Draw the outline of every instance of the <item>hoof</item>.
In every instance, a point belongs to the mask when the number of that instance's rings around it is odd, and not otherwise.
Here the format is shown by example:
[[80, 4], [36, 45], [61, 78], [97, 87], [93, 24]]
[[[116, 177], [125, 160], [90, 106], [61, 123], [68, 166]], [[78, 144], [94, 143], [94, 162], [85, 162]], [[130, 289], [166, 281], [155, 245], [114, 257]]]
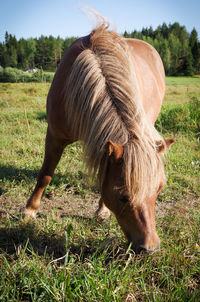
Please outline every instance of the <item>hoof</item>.
[[110, 211], [109, 209], [105, 207], [106, 208], [101, 209], [103, 208], [97, 210], [95, 214], [95, 217], [97, 221], [100, 221], [108, 219], [110, 216]]
[[20, 209], [20, 213], [21, 213], [23, 218], [34, 218], [35, 220], [36, 216], [36, 211], [35, 211], [24, 207]]

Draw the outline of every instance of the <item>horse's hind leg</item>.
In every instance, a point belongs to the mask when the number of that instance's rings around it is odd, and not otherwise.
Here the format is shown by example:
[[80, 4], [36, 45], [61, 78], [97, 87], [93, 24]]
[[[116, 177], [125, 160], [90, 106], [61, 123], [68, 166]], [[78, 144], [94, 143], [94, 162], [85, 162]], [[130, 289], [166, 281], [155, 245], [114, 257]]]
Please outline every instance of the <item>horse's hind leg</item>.
[[96, 219], [98, 220], [102, 220], [106, 219], [110, 217], [110, 211], [105, 205], [101, 197], [99, 201], [99, 206], [95, 214]]
[[43, 194], [46, 187], [50, 182], [54, 173], [54, 171], [60, 159], [64, 149], [69, 142], [64, 142], [59, 140], [52, 136], [48, 130], [47, 131], [45, 149], [45, 155], [42, 167], [40, 171], [37, 179], [37, 183], [34, 190], [27, 203], [25, 208], [22, 211], [25, 216], [30, 216], [35, 217], [38, 209], [40, 205], [41, 198]]

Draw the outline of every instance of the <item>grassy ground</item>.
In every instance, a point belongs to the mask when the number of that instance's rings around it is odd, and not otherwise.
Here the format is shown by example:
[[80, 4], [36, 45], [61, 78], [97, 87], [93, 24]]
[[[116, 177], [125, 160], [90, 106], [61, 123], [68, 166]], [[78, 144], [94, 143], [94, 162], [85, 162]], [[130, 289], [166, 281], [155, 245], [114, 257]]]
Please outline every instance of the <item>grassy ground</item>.
[[150, 255], [146, 254], [136, 255], [129, 249], [118, 225], [113, 217], [101, 224], [92, 219], [98, 203], [99, 194], [94, 184], [89, 181], [81, 157], [82, 152], [79, 142], [68, 147], [56, 171], [55, 176], [44, 197], [39, 216], [36, 221], [25, 222], [17, 215], [34, 187], [35, 179], [42, 162], [46, 127], [45, 105], [49, 84], [45, 83], [36, 83], [0, 84], [0, 301], [130, 301], [200, 301], [200, 236], [199, 232], [200, 218], [200, 190], [199, 185], [200, 171], [199, 140], [200, 78], [167, 78], [167, 87], [166, 96], [162, 111], [156, 124], [165, 137], [175, 137], [177, 141], [168, 153], [165, 160], [168, 183], [160, 195], [156, 207], [157, 230], [161, 239], [161, 249]]
[[167, 88], [166, 93], [165, 102], [172, 104], [181, 104], [186, 102], [191, 98], [195, 96], [195, 97], [199, 97], [200, 93], [200, 78], [198, 77], [192, 77], [194, 78], [188, 77], [167, 77], [166, 80]]

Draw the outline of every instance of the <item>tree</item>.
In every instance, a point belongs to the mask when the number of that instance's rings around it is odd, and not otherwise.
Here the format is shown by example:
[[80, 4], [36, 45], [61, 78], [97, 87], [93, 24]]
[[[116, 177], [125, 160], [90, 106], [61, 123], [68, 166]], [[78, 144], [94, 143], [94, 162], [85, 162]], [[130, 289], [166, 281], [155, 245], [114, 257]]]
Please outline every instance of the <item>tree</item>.
[[5, 42], [4, 55], [3, 53], [4, 57], [3, 59], [5, 63], [5, 66], [17, 67], [18, 58], [17, 55], [17, 41], [15, 36], [13, 36], [7, 32], [5, 34]]
[[6, 67], [6, 63], [7, 49], [5, 45], [5, 44], [0, 43], [0, 66], [4, 67], [4, 68]]
[[166, 74], [169, 74], [171, 65], [171, 54], [168, 41], [165, 38], [161, 44], [160, 51], [160, 55], [162, 59]]
[[168, 25], [167, 27], [166, 23], [163, 23], [161, 27], [160, 28], [160, 32], [164, 39], [168, 39], [169, 32]]
[[198, 41], [198, 36], [197, 32], [195, 28], [194, 27], [190, 35], [189, 39], [189, 43], [194, 62], [193, 64], [194, 64], [195, 71], [199, 72], [200, 70], [200, 45]]
[[176, 35], [174, 33], [170, 33], [169, 38], [169, 46], [171, 54], [170, 70], [169, 71], [171, 75], [176, 75], [178, 70], [179, 63], [179, 59], [180, 55], [179, 56], [180, 46], [180, 42]]
[[34, 68], [35, 66], [35, 61], [36, 45], [36, 41], [32, 38], [31, 38], [27, 40], [27, 42], [25, 50], [26, 57], [29, 67], [30, 68]]
[[26, 44], [27, 43], [25, 39], [20, 39], [18, 43], [17, 51], [18, 57], [18, 68], [25, 69], [29, 68], [28, 67], [28, 62], [27, 62], [25, 54]]
[[59, 61], [60, 62], [62, 57], [63, 49], [63, 40], [58, 36], [56, 41], [57, 53], [58, 60], [57, 65]]

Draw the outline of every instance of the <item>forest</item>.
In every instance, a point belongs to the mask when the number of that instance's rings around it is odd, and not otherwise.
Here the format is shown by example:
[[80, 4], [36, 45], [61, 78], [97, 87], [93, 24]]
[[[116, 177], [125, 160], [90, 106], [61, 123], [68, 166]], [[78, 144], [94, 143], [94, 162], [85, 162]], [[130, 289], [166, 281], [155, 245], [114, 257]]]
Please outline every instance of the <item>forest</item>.
[[[153, 27], [143, 28], [141, 31], [123, 32], [124, 37], [141, 39], [153, 45], [159, 53], [163, 61], [165, 69], [166, 75], [175, 76], [189, 76], [200, 73], [200, 42], [198, 38], [198, 34], [195, 28], [189, 34], [187, 31], [185, 26], [181, 26], [178, 22], [168, 25], [164, 23], [153, 31]], [[24, 70], [35, 68], [46, 71], [55, 71], [61, 59], [63, 54], [70, 45], [78, 37], [72, 37], [64, 39], [60, 38], [59, 36], [56, 38], [52, 36], [42, 36], [38, 38], [21, 39], [17, 40], [15, 36], [6, 32], [5, 35], [5, 41], [0, 44], [0, 68], [12, 67]]]

